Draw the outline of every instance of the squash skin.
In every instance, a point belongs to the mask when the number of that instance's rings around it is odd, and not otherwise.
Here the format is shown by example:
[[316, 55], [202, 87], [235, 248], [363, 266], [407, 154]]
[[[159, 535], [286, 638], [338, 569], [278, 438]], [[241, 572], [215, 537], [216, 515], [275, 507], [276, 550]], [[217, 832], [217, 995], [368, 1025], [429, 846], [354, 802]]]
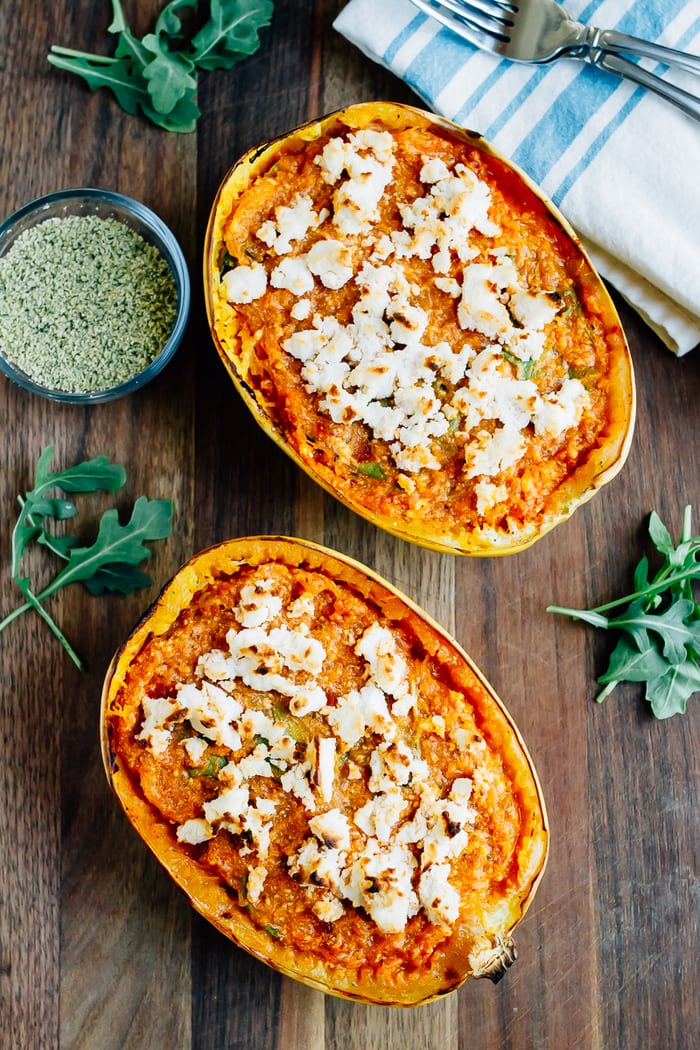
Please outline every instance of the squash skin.
[[[525, 549], [562, 522], [616, 476], [626, 461], [633, 435], [636, 401], [631, 357], [614, 304], [570, 225], [527, 175], [475, 133], [425, 111], [393, 103], [373, 102], [354, 105], [302, 126], [248, 152], [226, 173], [213, 204], [207, 230], [204, 255], [204, 282], [207, 316], [214, 344], [240, 396], [262, 429], [297, 465], [339, 501], [375, 525], [396, 536], [434, 550], [463, 555], [491, 556], [515, 553]], [[606, 330], [609, 358], [610, 395], [606, 427], [599, 442], [548, 499], [546, 509], [540, 520], [527, 522], [516, 531], [506, 532], [466, 527], [456, 520], [448, 535], [418, 520], [409, 521], [363, 505], [352, 493], [342, 492], [291, 444], [281, 423], [273, 415], [260, 392], [248, 381], [236, 339], [225, 340], [220, 322], [223, 298], [218, 268], [222, 254], [223, 223], [239, 196], [286, 148], [312, 141], [334, 129], [355, 129], [367, 127], [372, 122], [391, 130], [413, 127], [437, 129], [473, 146], [502, 162], [543, 205], [569, 240], [575, 245]]]
[[[509, 713], [463, 649], [430, 617], [387, 581], [354, 560], [308, 541], [284, 537], [252, 537], [226, 542], [197, 554], [171, 580], [114, 657], [106, 675], [102, 695], [100, 724], [102, 755], [107, 778], [133, 827], [197, 910], [222, 933], [254, 957], [282, 973], [312, 987], [342, 998], [391, 1006], [415, 1006], [457, 989], [469, 976], [499, 979], [516, 956], [511, 933], [525, 914], [543, 874], [549, 846], [549, 829], [542, 792], [531, 758]], [[110, 721], [119, 715], [119, 691], [128, 673], [131, 662], [149, 637], [165, 632], [197, 592], [223, 574], [234, 575], [238, 567], [257, 565], [271, 560], [326, 572], [380, 607], [383, 614], [398, 622], [409, 621], [428, 650], [463, 675], [486, 706], [494, 747], [501, 755], [513, 782], [523, 816], [519, 843], [517, 873], [504, 896], [495, 903], [491, 913], [469, 918], [484, 931], [481, 941], [468, 958], [460, 949], [459, 930], [455, 934], [451, 967], [418, 980], [410, 976], [391, 989], [378, 979], [357, 982], [312, 957], [272, 939], [252, 922], [245, 909], [238, 907], [216, 876], [194, 860], [177, 840], [173, 829], [147, 802], [133, 776], [120, 763], [111, 746]]]

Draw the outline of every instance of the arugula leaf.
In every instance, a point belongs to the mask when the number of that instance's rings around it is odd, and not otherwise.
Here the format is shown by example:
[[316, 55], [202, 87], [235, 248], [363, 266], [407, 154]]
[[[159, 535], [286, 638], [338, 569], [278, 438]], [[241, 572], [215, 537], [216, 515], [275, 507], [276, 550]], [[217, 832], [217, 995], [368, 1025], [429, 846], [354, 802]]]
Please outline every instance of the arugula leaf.
[[135, 567], [150, 556], [150, 550], [144, 546], [144, 541], [165, 538], [170, 532], [171, 503], [167, 500], [149, 500], [143, 496], [135, 501], [130, 522], [121, 526], [116, 508], [105, 511], [100, 520], [97, 537], [90, 547], [72, 547], [69, 552], [68, 564], [42, 593], [45, 598], [69, 583], [90, 579], [102, 566], [122, 562]]
[[211, 0], [211, 17], [194, 37], [192, 42], [197, 66], [203, 70], [226, 69], [242, 58], [255, 52], [259, 46], [258, 34], [260, 29], [270, 24], [274, 6], [271, 0]]
[[[649, 577], [649, 559], [644, 555], [634, 569], [632, 593], [590, 610], [579, 610], [549, 605], [548, 611], [570, 616], [600, 628], [620, 631], [621, 636], [610, 656], [607, 670], [597, 679], [604, 688], [596, 698], [601, 703], [623, 680], [645, 683], [645, 695], [655, 717], [663, 719], [685, 711], [688, 698], [700, 690], [700, 607], [694, 598], [693, 585], [700, 581], [700, 536], [691, 535], [691, 506], [685, 506], [680, 543], [675, 544], [669, 531], [654, 511], [650, 515], [648, 529], [652, 543], [664, 561], [653, 577]], [[624, 605], [621, 615], [609, 617], [606, 613]]]
[[194, 99], [186, 95], [180, 99], [169, 113], [165, 114], [160, 113], [149, 103], [144, 103], [141, 108], [144, 115], [154, 123], [168, 132], [185, 133], [194, 131], [201, 113]]
[[107, 59], [73, 50], [53, 46], [48, 57], [48, 62], [55, 67], [82, 77], [93, 92], [105, 87], [113, 92], [121, 108], [131, 115], [137, 114], [144, 90], [130, 60], [117, 58]]
[[187, 9], [194, 10], [197, 6], [197, 0], [171, 0], [163, 9], [159, 15], [155, 27], [156, 36], [167, 38], [174, 48], [180, 47], [188, 41], [184, 33], [183, 24], [178, 12]]
[[119, 592], [127, 596], [136, 590], [150, 585], [151, 581], [149, 577], [134, 566], [127, 563], [117, 563], [106, 565], [98, 569], [92, 578], [82, 581], [91, 594], [100, 596], [107, 592]]
[[609, 685], [616, 685], [619, 681], [644, 682], [651, 678], [663, 675], [668, 667], [668, 663], [661, 655], [654, 643], [649, 640], [644, 648], [640, 649], [623, 636], [619, 640], [615, 649], [610, 657], [609, 668], [598, 680], [600, 684]]
[[32, 517], [50, 517], [60, 520], [65, 520], [74, 516], [78, 513], [75, 505], [72, 501], [61, 499], [37, 499], [33, 502], [32, 511]]
[[148, 90], [153, 106], [158, 113], [169, 114], [184, 97], [194, 100], [197, 82], [193, 64], [189, 59], [177, 53], [171, 53], [163, 46], [158, 36], [149, 33], [143, 39], [143, 43], [151, 58], [143, 70], [143, 75], [148, 84]]
[[82, 77], [93, 92], [105, 87], [112, 91], [120, 106], [131, 115], [140, 113], [165, 130], [183, 133], [192, 132], [201, 113], [196, 102], [197, 70], [227, 69], [259, 48], [259, 30], [270, 23], [274, 5], [271, 0], [213, 0], [208, 6], [208, 16], [198, 30], [185, 26], [181, 14], [187, 10], [205, 7], [194, 0], [171, 0], [160, 11], [152, 31], [139, 39], [128, 26], [120, 0], [112, 0], [113, 17], [107, 31], [117, 37], [114, 56], [102, 56], [53, 45], [47, 60], [55, 67]]
[[[107, 456], [99, 456], [91, 460], [83, 461], [63, 471], [55, 473], [42, 470], [41, 474], [37, 471], [33, 493], [35, 497], [39, 489], [44, 490], [54, 487], [60, 487], [64, 492], [77, 493], [100, 491], [114, 493], [123, 487], [126, 481], [126, 472], [123, 466], [111, 463]], [[54, 450], [50, 447], [46, 451], [51, 453], [44, 466], [49, 464]]]
[[[34, 488], [19, 498], [20, 512], [12, 534], [12, 577], [26, 600], [0, 621], [0, 632], [19, 615], [32, 608], [45, 620], [78, 667], [82, 667], [81, 661], [55, 622], [41, 603], [69, 583], [81, 581], [94, 596], [115, 590], [127, 595], [151, 582], [137, 567], [152, 554], [145, 542], [166, 538], [171, 532], [172, 503], [168, 500], [150, 500], [142, 496], [134, 504], [129, 522], [122, 526], [115, 508], [105, 511], [100, 518], [96, 539], [88, 546], [81, 546], [77, 536], [55, 536], [44, 527], [48, 520], [67, 520], [77, 515], [77, 508], [71, 500], [47, 497], [46, 493], [56, 488], [68, 493], [116, 492], [126, 483], [126, 471], [121, 465], [112, 464], [105, 455], [81, 462], [62, 471], [51, 471], [53, 449], [50, 445], [41, 454], [36, 464]], [[29, 577], [21, 575], [20, 566], [25, 551], [32, 541], [41, 544], [66, 563], [49, 584], [35, 595]]]

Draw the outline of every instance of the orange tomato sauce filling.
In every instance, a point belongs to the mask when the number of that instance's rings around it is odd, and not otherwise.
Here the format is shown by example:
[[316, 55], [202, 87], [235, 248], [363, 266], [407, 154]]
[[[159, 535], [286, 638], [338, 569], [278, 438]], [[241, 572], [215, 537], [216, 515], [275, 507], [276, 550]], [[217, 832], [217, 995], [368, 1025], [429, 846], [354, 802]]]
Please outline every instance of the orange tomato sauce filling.
[[[431, 533], [449, 535], [476, 528], [509, 535], [545, 518], [558, 488], [604, 442], [608, 415], [608, 351], [605, 322], [587, 262], [535, 195], [501, 162], [476, 146], [424, 128], [382, 133], [392, 138], [391, 174], [373, 212], [367, 211], [358, 233], [340, 223], [340, 196], [352, 180], [346, 169], [333, 181], [323, 160], [331, 135], [285, 152], [238, 197], [223, 225], [224, 243], [218, 261], [222, 285], [256, 269], [266, 288], [233, 296], [217, 317], [218, 330], [242, 377], [303, 462], [345, 500], [400, 521], [421, 523]], [[378, 385], [376, 398], [354, 378], [355, 353], [371, 357], [378, 329], [389, 351], [412, 349], [401, 322], [407, 306], [419, 326], [422, 368], [433, 373], [419, 388], [423, 407], [397, 408], [414, 373], [399, 375], [392, 390]], [[293, 342], [300, 332], [315, 338], [322, 320], [355, 339], [339, 400], [334, 344], [315, 347], [310, 374], [306, 345]], [[488, 195], [487, 217], [462, 237], [456, 178]], [[285, 220], [303, 202], [313, 210], [313, 221], [286, 242]], [[315, 246], [336, 251], [329, 275], [313, 265]], [[364, 159], [368, 181], [382, 164], [359, 146], [347, 156]], [[394, 283], [377, 307], [377, 279], [391, 267]], [[300, 284], [289, 276], [292, 263], [302, 267]], [[453, 369], [445, 346], [465, 364]], [[545, 308], [539, 320], [531, 310], [534, 305]], [[395, 410], [393, 433], [386, 414]], [[432, 209], [421, 232], [425, 206]], [[303, 268], [311, 260], [312, 282]], [[438, 240], [453, 237], [444, 251]], [[329, 410], [329, 402], [351, 407]], [[490, 444], [495, 454], [481, 455]]]
[[[110, 747], [161, 821], [167, 823], [195, 864], [217, 874], [238, 908], [273, 939], [359, 977], [370, 971], [388, 981], [430, 971], [441, 954], [468, 951], [482, 908], [504, 897], [518, 878], [517, 850], [523, 834], [519, 788], [499, 754], [499, 730], [492, 718], [493, 702], [472, 672], [429, 650], [411, 615], [391, 622], [375, 604], [323, 572], [271, 563], [222, 578], [200, 591], [164, 635], [150, 636], [131, 663], [109, 718]], [[197, 705], [206, 689], [234, 713], [217, 719]], [[324, 739], [333, 759], [320, 769]], [[229, 801], [242, 789], [246, 803], [237, 809]], [[354, 712], [349, 721], [339, 718], [341, 710]], [[264, 688], [271, 675], [280, 688]], [[395, 809], [381, 809], [392, 798]]]

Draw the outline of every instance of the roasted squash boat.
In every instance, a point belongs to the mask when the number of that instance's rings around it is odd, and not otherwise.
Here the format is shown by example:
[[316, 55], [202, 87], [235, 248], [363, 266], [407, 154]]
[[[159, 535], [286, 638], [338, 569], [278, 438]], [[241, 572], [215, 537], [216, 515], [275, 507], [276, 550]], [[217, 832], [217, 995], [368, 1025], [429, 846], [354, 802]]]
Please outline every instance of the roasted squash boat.
[[305, 541], [274, 537], [233, 540], [201, 553], [179, 571], [115, 657], [106, 678], [102, 706], [103, 755], [109, 779], [132, 824], [199, 912], [242, 948], [279, 971], [323, 991], [364, 1002], [411, 1006], [452, 991], [471, 975], [498, 978], [515, 956], [511, 934], [531, 901], [545, 865], [549, 839], [544, 803], [532, 761], [507, 711], [465, 653], [430, 618], [387, 582], [352, 559]]
[[213, 205], [206, 239], [204, 274], [208, 316], [215, 344], [238, 390], [264, 430], [323, 487], [370, 521], [398, 536], [443, 551], [491, 556], [523, 549], [569, 515], [623, 467], [632, 435], [636, 399], [630, 355], [612, 300], [566, 222], [528, 179], [478, 136], [424, 111], [385, 102], [351, 106], [248, 153], [227, 173]]

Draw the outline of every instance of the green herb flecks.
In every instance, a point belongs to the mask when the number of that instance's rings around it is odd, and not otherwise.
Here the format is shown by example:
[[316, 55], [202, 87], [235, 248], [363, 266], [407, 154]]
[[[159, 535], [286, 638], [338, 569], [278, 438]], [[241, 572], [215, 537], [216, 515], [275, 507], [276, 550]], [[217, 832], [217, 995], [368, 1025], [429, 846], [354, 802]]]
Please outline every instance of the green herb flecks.
[[197, 778], [203, 776], [209, 777], [216, 776], [221, 769], [226, 765], [228, 761], [226, 757], [218, 754], [211, 754], [203, 766], [194, 767], [187, 770], [189, 778]]
[[356, 467], [357, 471], [375, 479], [384, 479], [386, 476], [380, 464], [375, 462], [365, 462], [363, 463], [358, 463]]
[[[75, 651], [42, 603], [69, 583], [82, 582], [96, 597], [112, 590], [128, 594], [151, 583], [151, 579], [137, 568], [151, 553], [145, 542], [166, 538], [171, 532], [172, 503], [168, 500], [150, 500], [142, 496], [134, 503], [130, 519], [124, 526], [120, 523], [116, 509], [108, 509], [101, 515], [94, 543], [83, 547], [76, 536], [54, 535], [46, 528], [50, 520], [63, 521], [77, 516], [77, 507], [71, 499], [52, 497], [48, 494], [57, 489], [66, 494], [101, 492], [115, 493], [126, 483], [126, 473], [122, 465], [112, 464], [105, 455], [81, 462], [60, 472], [50, 471], [53, 449], [50, 445], [41, 453], [36, 466], [34, 487], [19, 499], [21, 509], [12, 534], [11, 572], [13, 580], [25, 598], [24, 602], [0, 621], [0, 632], [22, 613], [34, 609], [46, 622], [79, 668], [83, 666]], [[21, 576], [21, 562], [28, 547], [35, 542], [41, 544], [66, 563], [49, 584], [36, 594], [28, 576]]]
[[578, 312], [582, 311], [582, 304], [574, 288], [565, 288], [559, 295], [564, 304], [563, 308], [559, 313], [559, 317], [566, 317], [570, 315], [574, 312]]
[[[590, 610], [577, 610], [551, 605], [548, 611], [570, 616], [600, 628], [620, 631], [620, 637], [610, 657], [608, 669], [598, 680], [604, 687], [596, 699], [601, 703], [621, 681], [645, 682], [645, 695], [656, 718], [663, 719], [685, 711], [688, 698], [700, 689], [700, 607], [694, 598], [693, 587], [700, 579], [700, 536], [691, 536], [691, 507], [686, 506], [680, 540], [676, 546], [669, 532], [656, 513], [652, 512], [649, 522], [649, 536], [664, 561], [654, 576], [649, 578], [649, 561], [644, 555], [634, 570], [632, 593]], [[622, 609], [618, 615], [607, 616], [611, 609]]]
[[[259, 49], [259, 30], [270, 24], [273, 10], [272, 0], [213, 0], [208, 4], [197, 4], [195, 0], [170, 0], [160, 12], [152, 32], [138, 38], [131, 31], [125, 18], [120, 0], [112, 0], [113, 17], [108, 31], [118, 37], [113, 57], [90, 53], [54, 45], [47, 59], [56, 68], [82, 77], [93, 92], [104, 87], [112, 91], [120, 106], [132, 116], [139, 112], [165, 130], [184, 133], [193, 131], [200, 114], [196, 99], [198, 70], [230, 69], [235, 63]], [[198, 23], [194, 16], [195, 10], [208, 12]]]
[[504, 348], [501, 353], [505, 359], [517, 369], [518, 378], [524, 380], [531, 380], [536, 373], [537, 369], [537, 362], [534, 358], [529, 358], [525, 360], [520, 359], [516, 355]]
[[164, 257], [136, 231], [117, 219], [73, 215], [49, 218], [21, 234], [0, 261], [0, 347], [5, 358], [42, 386], [66, 393], [103, 392], [131, 379], [148, 366], [167, 342], [177, 315], [177, 292], [172, 272]]
[[280, 930], [277, 926], [270, 924], [264, 926], [265, 931], [269, 934], [269, 936], [276, 940], [281, 940], [282, 935]]

